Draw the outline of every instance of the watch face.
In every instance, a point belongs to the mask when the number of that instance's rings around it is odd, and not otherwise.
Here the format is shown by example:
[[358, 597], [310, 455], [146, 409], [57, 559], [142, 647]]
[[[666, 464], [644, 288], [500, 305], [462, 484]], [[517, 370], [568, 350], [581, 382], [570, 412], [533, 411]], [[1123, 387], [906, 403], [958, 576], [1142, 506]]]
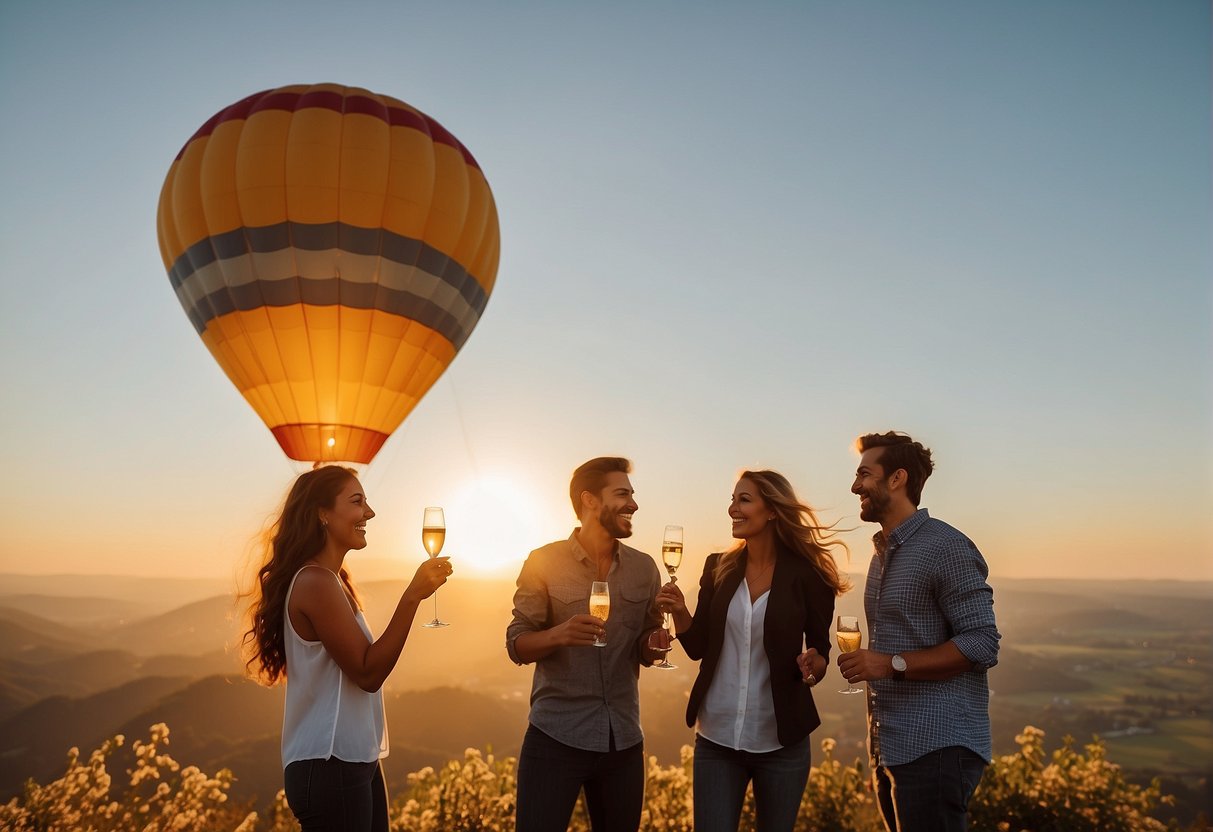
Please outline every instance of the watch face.
[[900, 672], [904, 672], [907, 666], [904, 658], [899, 655], [894, 655], [891, 660], [891, 663], [894, 670]]

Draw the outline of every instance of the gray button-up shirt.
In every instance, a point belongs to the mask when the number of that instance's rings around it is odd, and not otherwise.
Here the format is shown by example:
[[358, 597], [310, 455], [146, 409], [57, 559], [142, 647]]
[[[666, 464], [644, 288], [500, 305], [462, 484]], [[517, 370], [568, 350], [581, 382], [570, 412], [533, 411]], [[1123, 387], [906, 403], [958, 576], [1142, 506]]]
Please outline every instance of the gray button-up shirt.
[[[612, 606], [605, 626], [607, 647], [579, 646], [560, 647], [536, 662], [531, 697], [530, 723], [551, 737], [574, 748], [600, 752], [608, 751], [612, 731], [617, 749], [630, 748], [643, 740], [639, 719], [638, 676], [643, 657], [643, 642], [650, 630], [661, 625], [661, 615], [654, 601], [661, 584], [659, 571], [652, 557], [620, 543], [607, 576]], [[591, 585], [597, 578], [597, 563], [578, 542], [576, 530], [567, 540], [552, 543], [530, 553], [518, 577], [512, 620], [506, 631], [506, 647], [512, 661], [521, 665], [514, 643], [521, 634], [549, 629], [578, 614], [588, 614]]]
[[928, 753], [949, 746], [965, 746], [990, 762], [992, 753], [987, 670], [997, 663], [1000, 637], [995, 621], [992, 590], [987, 581], [988, 567], [975, 545], [962, 533], [920, 509], [890, 533], [882, 551], [877, 534], [878, 549], [869, 569], [864, 598], [871, 650], [893, 654], [929, 648], [950, 640], [974, 666], [973, 670], [940, 681], [883, 679], [868, 682], [870, 749], [876, 764], [890, 766], [911, 762]]

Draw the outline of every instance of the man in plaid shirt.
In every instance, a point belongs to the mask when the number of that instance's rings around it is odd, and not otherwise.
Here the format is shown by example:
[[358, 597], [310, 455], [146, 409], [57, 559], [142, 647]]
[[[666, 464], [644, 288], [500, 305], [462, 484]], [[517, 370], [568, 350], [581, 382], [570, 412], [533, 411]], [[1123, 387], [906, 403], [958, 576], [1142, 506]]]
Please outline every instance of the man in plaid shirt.
[[861, 519], [881, 525], [866, 583], [864, 600], [870, 647], [839, 655], [838, 665], [849, 682], [868, 682], [869, 743], [880, 812], [889, 832], [964, 831], [968, 802], [992, 756], [987, 671], [997, 663], [999, 641], [986, 562], [974, 544], [962, 533], [918, 508], [924, 483], [934, 469], [930, 450], [903, 433], [861, 435], [855, 445], [862, 455], [851, 491], [860, 497]]

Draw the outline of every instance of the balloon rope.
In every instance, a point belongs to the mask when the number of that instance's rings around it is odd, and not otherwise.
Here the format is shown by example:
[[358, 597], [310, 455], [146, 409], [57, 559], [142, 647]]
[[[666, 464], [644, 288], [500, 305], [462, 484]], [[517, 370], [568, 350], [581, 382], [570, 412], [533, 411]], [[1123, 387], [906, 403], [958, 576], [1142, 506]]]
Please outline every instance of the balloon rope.
[[450, 389], [465, 446], [465, 451], [471, 464], [476, 479], [479, 480], [480, 476], [480, 468], [471, 444], [468, 434], [462, 408], [450, 373], [445, 374]]

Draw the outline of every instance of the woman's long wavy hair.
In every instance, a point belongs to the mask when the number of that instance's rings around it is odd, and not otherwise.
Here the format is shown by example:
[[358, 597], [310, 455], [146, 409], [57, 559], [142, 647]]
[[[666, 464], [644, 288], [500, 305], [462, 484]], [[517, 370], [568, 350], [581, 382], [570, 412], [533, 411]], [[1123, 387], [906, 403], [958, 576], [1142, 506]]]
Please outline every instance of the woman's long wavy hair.
[[[284, 634], [287, 593], [294, 576], [303, 565], [323, 550], [327, 533], [321, 521], [320, 509], [333, 509], [339, 494], [356, 472], [342, 466], [328, 465], [311, 470], [299, 476], [291, 487], [278, 518], [264, 534], [262, 564], [258, 571], [255, 585], [248, 594], [253, 597], [248, 610], [250, 626], [241, 641], [248, 657], [246, 668], [259, 682], [272, 686], [287, 675]], [[347, 591], [358, 599], [347, 570], [342, 566], [339, 576]]]
[[[849, 554], [849, 549], [844, 541], [838, 538], [835, 526], [820, 524], [812, 508], [798, 499], [789, 481], [782, 475], [771, 470], [753, 471], [746, 470], [739, 475], [738, 481], [745, 479], [755, 484], [762, 498], [775, 515], [773, 521], [776, 546], [808, 560], [836, 595], [840, 595], [852, 588], [849, 579], [839, 571], [830, 550], [836, 547]], [[713, 572], [714, 583], [719, 586], [727, 574], [738, 566], [740, 556], [745, 548], [744, 542], [740, 541], [720, 556]]]

